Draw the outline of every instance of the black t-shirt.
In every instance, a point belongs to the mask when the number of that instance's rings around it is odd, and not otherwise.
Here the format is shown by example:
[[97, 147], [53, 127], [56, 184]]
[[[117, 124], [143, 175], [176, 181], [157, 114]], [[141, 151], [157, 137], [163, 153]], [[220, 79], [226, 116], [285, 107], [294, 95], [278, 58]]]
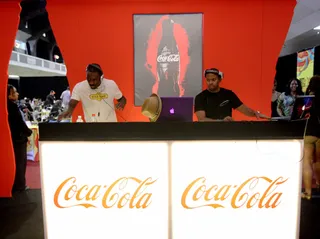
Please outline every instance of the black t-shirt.
[[195, 112], [200, 111], [205, 111], [206, 117], [212, 119], [221, 120], [228, 116], [232, 117], [232, 110], [237, 108], [243, 104], [236, 94], [230, 90], [222, 88], [220, 88], [220, 91], [216, 93], [209, 92], [208, 90], [205, 90], [196, 96], [195, 101]]
[[45, 105], [53, 105], [54, 104], [55, 96], [54, 96], [50, 94], [46, 97]]

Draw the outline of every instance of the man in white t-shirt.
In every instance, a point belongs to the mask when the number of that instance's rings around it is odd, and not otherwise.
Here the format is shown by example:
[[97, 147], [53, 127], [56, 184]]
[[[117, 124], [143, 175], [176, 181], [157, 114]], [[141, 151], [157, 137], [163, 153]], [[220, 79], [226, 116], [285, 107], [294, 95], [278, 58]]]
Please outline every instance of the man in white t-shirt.
[[[86, 69], [87, 75], [87, 80], [83, 81], [79, 83], [74, 87], [69, 105], [68, 110], [60, 115], [58, 118], [59, 121], [64, 118], [71, 117], [72, 113], [79, 102], [81, 100], [86, 122], [90, 122], [93, 115], [94, 115], [97, 122], [117, 122], [116, 114], [115, 109], [123, 110], [126, 104], [126, 98], [122, 94], [116, 83], [112, 80], [105, 79], [103, 76], [103, 72], [99, 64], [89, 64]], [[114, 106], [114, 98], [119, 102]]]
[[69, 104], [71, 97], [70, 90], [68, 86], [67, 89], [64, 91], [62, 93], [60, 97], [60, 98], [62, 101], [62, 106], [65, 108], [67, 108]]

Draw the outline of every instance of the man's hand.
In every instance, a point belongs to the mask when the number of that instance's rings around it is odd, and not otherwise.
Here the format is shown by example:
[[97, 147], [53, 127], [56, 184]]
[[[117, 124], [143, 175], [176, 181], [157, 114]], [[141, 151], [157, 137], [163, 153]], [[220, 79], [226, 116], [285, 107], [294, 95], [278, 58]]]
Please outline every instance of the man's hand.
[[68, 111], [61, 113], [58, 117], [58, 121], [62, 121], [61, 120], [66, 118], [70, 118], [72, 114]]
[[65, 118], [69, 118], [71, 117], [73, 112], [75, 108], [79, 102], [79, 101], [72, 99], [71, 99], [69, 103], [68, 110], [62, 113], [58, 116], [58, 121], [60, 121]]
[[224, 118], [223, 121], [229, 122], [234, 121], [232, 117], [228, 116]]
[[123, 110], [125, 108], [126, 102], [126, 98], [124, 97], [122, 97], [118, 102], [116, 105], [116, 109], [119, 110]]
[[262, 114], [258, 111], [254, 111], [255, 117], [258, 119], [266, 119], [270, 120], [271, 118], [263, 114]]

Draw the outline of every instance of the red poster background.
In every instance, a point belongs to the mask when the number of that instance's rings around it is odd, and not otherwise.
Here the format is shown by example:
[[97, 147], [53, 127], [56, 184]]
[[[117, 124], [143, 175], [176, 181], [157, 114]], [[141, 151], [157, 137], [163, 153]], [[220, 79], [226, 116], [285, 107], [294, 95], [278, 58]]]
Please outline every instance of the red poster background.
[[[116, 1], [106, 0], [48, 0], [47, 8], [54, 33], [66, 63], [68, 72], [68, 78], [71, 88], [78, 82], [85, 79], [85, 68], [88, 63], [95, 62], [101, 64], [106, 77], [115, 80], [128, 100], [128, 104], [121, 116], [128, 121], [147, 121], [140, 113], [140, 107], [134, 107], [133, 66], [133, 27], [132, 14], [137, 13], [185, 13], [200, 12], [204, 14], [203, 63], [204, 68], [218, 67], [224, 74], [223, 86], [235, 91], [245, 104], [266, 114], [270, 114], [270, 101], [276, 62], [288, 31], [296, 2], [296, 0], [201, 0], [197, 1], [163, 0], [134, 0], [130, 1], [120, 0]], [[0, 122], [1, 137], [0, 178], [0, 197], [9, 196], [14, 176], [14, 162], [7, 120], [6, 100], [7, 68], [18, 24], [19, 7], [16, 0], [0, 2], [0, 23], [3, 34], [0, 40], [0, 73], [2, 88], [0, 92], [0, 114], [2, 118]], [[81, 108], [78, 107], [74, 115], [81, 114]], [[236, 114], [236, 119], [244, 119], [244, 117]], [[122, 117], [118, 117], [119, 121], [123, 121]]]

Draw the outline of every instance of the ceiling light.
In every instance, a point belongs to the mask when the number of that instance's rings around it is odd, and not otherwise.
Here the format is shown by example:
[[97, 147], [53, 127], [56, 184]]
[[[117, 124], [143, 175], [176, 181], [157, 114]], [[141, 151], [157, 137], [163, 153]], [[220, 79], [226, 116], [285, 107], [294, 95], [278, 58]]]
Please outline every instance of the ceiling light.
[[43, 37], [46, 37], [46, 33], [43, 33]]
[[21, 78], [17, 75], [9, 75], [9, 78], [12, 79], [19, 79]]
[[316, 27], [315, 26], [314, 30], [320, 30], [320, 25]]

